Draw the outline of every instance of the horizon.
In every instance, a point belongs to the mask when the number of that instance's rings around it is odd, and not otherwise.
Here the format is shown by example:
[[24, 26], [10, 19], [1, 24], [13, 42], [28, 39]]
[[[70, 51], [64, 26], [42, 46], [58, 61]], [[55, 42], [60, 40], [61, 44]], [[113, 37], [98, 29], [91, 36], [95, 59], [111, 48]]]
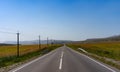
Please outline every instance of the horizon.
[[42, 40], [46, 40], [48, 36], [50, 39], [61, 40], [66, 40], [79, 41], [94, 38], [103, 38], [113, 36], [120, 35], [120, 8], [120, 1], [116, 0], [90, 0], [92, 1], [86, 0], [41, 0], [1, 0], [0, 3], [0, 20], [1, 18], [0, 25], [0, 42], [7, 41], [16, 41], [16, 34], [12, 34], [14, 33], [20, 32], [20, 40], [23, 41], [37, 40], [39, 35], [40, 35]]
[[[90, 38], [83, 40], [60, 40], [58, 39], [59, 40], [55, 39], [50, 39], [49, 41], [52, 41], [50, 40], [55, 41], [85, 41], [89, 39], [97, 39], [108, 38], [113, 37], [120, 36], [120, 35], [116, 35], [107, 37], [103, 37], [99, 38], [101, 37], [97, 38], [99, 37], [94, 38]], [[38, 39], [34, 40], [20, 40], [20, 42], [29, 41], [27, 42], [34, 41], [38, 41]], [[1, 43], [14, 42], [16, 42], [16, 40], [11, 41], [13, 40], [9, 41], [0, 41], [0, 43]], [[46, 39], [42, 39], [41, 41], [47, 41]]]

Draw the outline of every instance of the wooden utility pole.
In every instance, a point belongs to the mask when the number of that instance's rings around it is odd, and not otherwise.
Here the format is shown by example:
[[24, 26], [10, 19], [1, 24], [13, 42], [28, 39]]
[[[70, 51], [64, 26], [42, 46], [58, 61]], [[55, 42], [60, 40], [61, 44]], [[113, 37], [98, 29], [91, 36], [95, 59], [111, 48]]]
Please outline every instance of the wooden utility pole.
[[17, 57], [19, 57], [19, 35], [20, 33], [18, 31], [17, 36]]
[[47, 36], [47, 48], [49, 45], [49, 40]]
[[39, 34], [39, 51], [41, 48], [41, 39]]
[[51, 47], [53, 44], [53, 40], [51, 38]]

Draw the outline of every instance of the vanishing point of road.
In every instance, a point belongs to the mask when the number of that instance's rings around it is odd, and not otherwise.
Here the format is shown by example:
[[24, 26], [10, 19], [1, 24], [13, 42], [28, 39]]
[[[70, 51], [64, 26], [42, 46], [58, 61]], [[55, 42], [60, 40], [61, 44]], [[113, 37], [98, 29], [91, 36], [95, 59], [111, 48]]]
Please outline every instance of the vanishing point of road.
[[47, 54], [36, 59], [21, 66], [10, 71], [8, 72], [120, 72], [120, 70], [119, 70], [108, 65], [104, 64], [89, 57], [83, 54], [79, 53], [64, 45], [64, 46], [61, 47]]

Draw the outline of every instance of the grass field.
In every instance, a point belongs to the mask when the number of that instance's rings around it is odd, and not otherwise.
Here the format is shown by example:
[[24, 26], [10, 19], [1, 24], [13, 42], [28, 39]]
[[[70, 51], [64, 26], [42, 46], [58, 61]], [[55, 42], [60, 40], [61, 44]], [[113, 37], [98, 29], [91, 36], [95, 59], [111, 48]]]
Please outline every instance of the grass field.
[[[16, 55], [17, 51], [16, 46], [0, 46], [0, 57], [3, 57]], [[20, 51], [20, 55], [21, 55], [31, 52], [37, 51], [39, 49], [38, 45], [20, 45], [20, 49], [19, 47]], [[41, 45], [41, 49], [46, 47], [46, 45]]]
[[119, 60], [120, 62], [120, 42], [106, 42], [102, 43], [84, 43], [74, 44], [70, 44], [68, 45], [75, 49], [82, 48], [91, 53], [93, 53], [100, 56], [110, 58], [117, 60]]
[[38, 45], [21, 45], [20, 48], [20, 54], [21, 54], [18, 58], [16, 55], [16, 46], [1, 46], [0, 49], [0, 56], [1, 54], [0, 61], [0, 68], [3, 67], [11, 65], [16, 63], [23, 62], [30, 59], [34, 57], [41, 56], [59, 47], [63, 45], [57, 44], [53, 44], [55, 45], [52, 45], [48, 47], [46, 45], [42, 45], [42, 48], [40, 49], [39, 50]]

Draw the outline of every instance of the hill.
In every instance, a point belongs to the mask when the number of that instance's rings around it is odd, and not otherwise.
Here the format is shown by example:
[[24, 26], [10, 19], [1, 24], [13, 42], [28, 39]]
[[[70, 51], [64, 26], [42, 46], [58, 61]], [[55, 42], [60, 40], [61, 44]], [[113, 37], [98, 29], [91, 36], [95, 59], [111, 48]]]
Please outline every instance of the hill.
[[0, 46], [13, 46], [15, 44], [12, 44], [0, 43]]
[[[72, 42], [69, 40], [49, 40], [48, 43], [51, 44], [49, 43], [60, 44]], [[20, 44], [26, 45], [33, 44], [38, 44], [39, 43], [38, 40], [33, 40], [29, 41], [20, 41]], [[3, 43], [10, 44], [16, 44], [16, 41], [7, 41]], [[47, 40], [41, 40], [41, 44], [47, 44]]]
[[113, 36], [104, 38], [97, 38], [87, 39], [83, 41], [76, 41], [72, 43], [92, 43], [105, 42], [120, 42], [120, 35], [115, 35], [117, 36]]

